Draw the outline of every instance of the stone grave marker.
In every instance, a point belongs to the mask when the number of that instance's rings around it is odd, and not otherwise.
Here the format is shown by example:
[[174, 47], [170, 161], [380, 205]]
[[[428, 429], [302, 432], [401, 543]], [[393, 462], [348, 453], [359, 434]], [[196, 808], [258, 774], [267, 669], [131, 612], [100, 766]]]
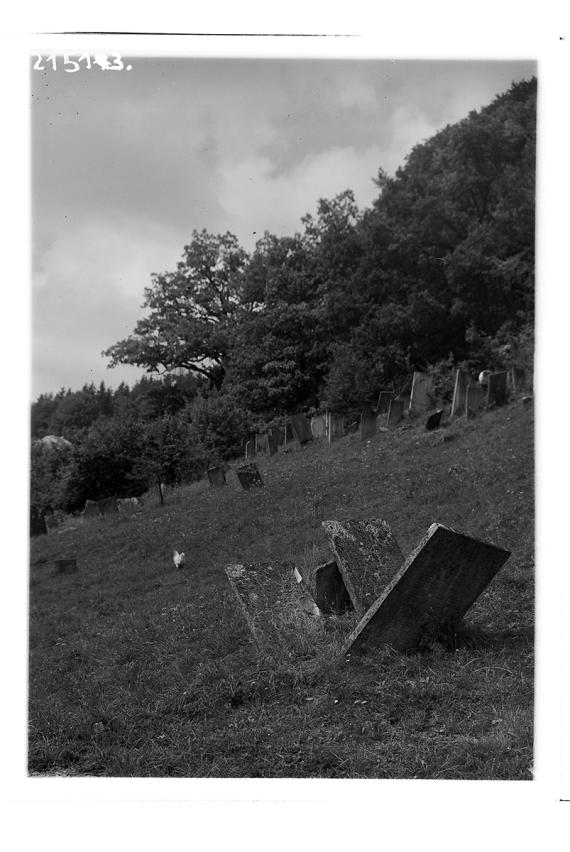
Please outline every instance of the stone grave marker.
[[311, 431], [314, 439], [321, 439], [326, 437], [326, 415], [317, 415], [319, 416], [312, 417], [310, 425], [311, 425]]
[[44, 517], [36, 506], [30, 506], [30, 537], [47, 534], [47, 528]]
[[403, 400], [393, 399], [390, 402], [387, 420], [387, 426], [389, 427], [397, 425], [402, 419], [403, 415]]
[[328, 537], [345, 585], [358, 616], [362, 617], [382, 592], [401, 566], [404, 558], [387, 522], [376, 520], [323, 521], [322, 525]]
[[262, 562], [260, 563], [234, 564], [226, 566], [226, 574], [254, 639], [260, 649], [265, 649], [272, 645], [283, 646], [283, 635], [282, 630], [287, 628], [287, 618], [310, 618], [307, 603], [307, 592], [303, 583], [298, 583], [295, 577], [293, 564], [286, 562]]
[[83, 520], [89, 520], [98, 519], [101, 515], [101, 509], [100, 511], [99, 501], [94, 501], [87, 499], [83, 512]]
[[491, 373], [488, 378], [487, 397], [487, 407], [489, 408], [504, 405], [507, 401], [507, 371], [500, 371], [502, 372]]
[[44, 517], [45, 525], [48, 533], [53, 533], [51, 532], [57, 531], [60, 525], [58, 519], [52, 514], [46, 514]]
[[365, 440], [376, 434], [377, 421], [376, 420], [376, 414], [369, 408], [362, 411], [360, 421], [360, 436], [361, 440]]
[[378, 416], [387, 416], [389, 409], [391, 400], [394, 398], [392, 393], [385, 391], [380, 391], [377, 403], [377, 407], [376, 411]]
[[430, 375], [422, 372], [414, 372], [409, 407], [410, 414], [419, 414], [427, 412], [433, 405], [434, 400], [433, 389], [433, 382]]
[[473, 384], [468, 387], [466, 393], [466, 397], [465, 416], [468, 417], [478, 414], [484, 410], [486, 397], [486, 393], [485, 388], [478, 384]]
[[345, 642], [345, 652], [362, 652], [371, 647], [386, 645], [403, 652], [416, 648], [459, 621], [510, 556], [506, 550], [455, 531], [435, 522], [420, 543], [408, 557], [396, 575], [369, 609]]
[[451, 416], [456, 416], [465, 412], [466, 402], [466, 397], [467, 389], [471, 383], [471, 377], [468, 372], [458, 367], [456, 374], [455, 384], [451, 412]]
[[335, 560], [319, 565], [312, 572], [308, 584], [312, 596], [321, 612], [328, 614], [341, 614], [354, 608], [347, 590], [341, 573]]
[[264, 484], [259, 471], [255, 463], [250, 463], [250, 464], [242, 466], [236, 470], [239, 482], [244, 490], [248, 490], [252, 487], [263, 487]]
[[118, 507], [116, 498], [114, 496], [112, 497], [104, 498], [99, 501], [99, 505], [100, 511], [103, 516], [118, 513]]
[[60, 558], [55, 560], [55, 564], [57, 573], [61, 573], [66, 574], [76, 573], [78, 569], [77, 564], [76, 558]]
[[208, 469], [207, 471], [209, 482], [211, 487], [217, 487], [222, 486], [226, 484], [225, 471], [224, 466], [216, 466]]
[[275, 455], [278, 451], [278, 438], [276, 434], [272, 431], [267, 434], [268, 446], [268, 451], [270, 456]]
[[313, 438], [309, 422], [303, 414], [296, 414], [291, 416], [291, 425], [295, 439], [302, 445], [312, 440]]
[[330, 443], [344, 436], [345, 432], [344, 421], [344, 415], [331, 412], [327, 412], [327, 434], [328, 442]]
[[246, 459], [255, 457], [255, 440], [253, 439], [246, 442], [245, 451], [245, 457]]
[[525, 369], [518, 367], [513, 367], [510, 371], [510, 383], [513, 391], [517, 393], [524, 390], [526, 386], [525, 377]]
[[443, 413], [443, 409], [439, 409], [427, 417], [425, 426], [426, 430], [432, 430], [439, 429], [440, 427], [441, 418]]
[[268, 435], [264, 433], [265, 434], [255, 434], [255, 448], [256, 454], [269, 454], [269, 439]]

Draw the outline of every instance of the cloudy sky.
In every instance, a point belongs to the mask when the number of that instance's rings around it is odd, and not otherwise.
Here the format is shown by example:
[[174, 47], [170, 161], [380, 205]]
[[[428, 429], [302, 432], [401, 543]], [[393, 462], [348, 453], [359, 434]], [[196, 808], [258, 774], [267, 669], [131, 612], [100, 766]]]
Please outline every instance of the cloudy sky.
[[368, 206], [378, 194], [372, 180], [380, 167], [392, 174], [415, 144], [484, 105], [516, 81], [537, 73], [534, 61], [493, 62], [147, 58], [129, 57], [132, 71], [32, 71], [32, 393], [56, 392], [61, 386], [77, 389], [90, 380], [116, 386], [122, 379], [133, 384], [141, 372], [129, 367], [109, 369], [101, 351], [130, 333], [142, 312], [143, 291], [152, 273], [174, 269], [194, 229], [235, 233], [249, 251], [266, 229], [282, 236], [300, 230], [300, 217], [315, 210], [318, 198], [329, 198], [348, 187], [354, 190], [360, 207]]

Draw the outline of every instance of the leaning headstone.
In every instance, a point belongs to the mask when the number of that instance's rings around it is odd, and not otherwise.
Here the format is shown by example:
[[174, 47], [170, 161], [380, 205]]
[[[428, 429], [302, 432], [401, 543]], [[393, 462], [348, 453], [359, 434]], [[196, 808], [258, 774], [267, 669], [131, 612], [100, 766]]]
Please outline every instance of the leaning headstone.
[[397, 425], [402, 419], [403, 415], [403, 400], [393, 399], [390, 402], [387, 420], [387, 426], [389, 427]]
[[431, 375], [421, 372], [414, 372], [409, 407], [410, 413], [415, 414], [419, 414], [427, 412], [433, 405], [434, 400], [433, 391], [433, 381]]
[[77, 572], [77, 560], [74, 558], [61, 558], [55, 560], [56, 569], [58, 573], [68, 574]]
[[208, 469], [207, 471], [209, 482], [212, 487], [217, 487], [222, 486], [226, 484], [225, 471], [224, 466], [217, 466]]
[[99, 504], [99, 501], [94, 501], [87, 499], [85, 505], [83, 512], [83, 520], [90, 520], [97, 519], [101, 516], [101, 512]]
[[104, 498], [99, 501], [99, 505], [101, 513], [103, 516], [119, 512], [118, 511], [117, 499], [113, 496], [113, 497]]
[[312, 418], [310, 424], [313, 438], [317, 439], [321, 439], [326, 437], [326, 415], [319, 415]]
[[238, 479], [244, 490], [248, 490], [252, 487], [263, 487], [264, 484], [259, 471], [255, 463], [251, 463], [236, 469]]
[[246, 459], [255, 457], [255, 444], [254, 440], [250, 440], [246, 443], [245, 452], [245, 457]]
[[262, 563], [234, 564], [226, 566], [225, 571], [252, 635], [259, 648], [265, 649], [272, 645], [283, 646], [283, 631], [286, 627], [288, 618], [309, 618], [304, 602], [306, 591], [302, 584], [297, 583], [292, 564], [285, 562], [264, 562]]
[[513, 391], [516, 393], [523, 391], [525, 388], [525, 372], [524, 368], [517, 367], [513, 367], [510, 371], [510, 383]]
[[485, 408], [486, 393], [485, 388], [478, 384], [473, 384], [468, 387], [466, 393], [466, 397], [465, 416], [467, 417], [479, 414]]
[[442, 415], [444, 410], [440, 409], [433, 413], [427, 418], [425, 426], [426, 430], [432, 430], [439, 429]]
[[337, 564], [354, 607], [359, 617], [363, 615], [379, 596], [401, 566], [403, 559], [403, 555], [391, 531], [389, 524], [382, 520], [354, 520], [342, 521], [330, 520], [321, 523], [329, 539]]
[[296, 440], [302, 445], [312, 440], [313, 436], [311, 431], [310, 424], [306, 417], [302, 414], [296, 414], [291, 416], [291, 426]]
[[502, 372], [493, 373], [488, 377], [487, 398], [487, 407], [489, 408], [504, 405], [507, 401], [507, 371], [500, 371]]
[[456, 416], [465, 412], [467, 388], [471, 385], [471, 377], [468, 372], [458, 367], [456, 374], [455, 384], [451, 412], [451, 416]]
[[58, 529], [60, 525], [58, 519], [52, 514], [46, 514], [44, 517], [46, 527], [48, 533], [54, 532]]
[[327, 412], [327, 437], [329, 444], [345, 435], [345, 430], [344, 415], [331, 412]]
[[314, 569], [309, 579], [308, 584], [312, 596], [321, 612], [328, 614], [342, 614], [347, 611], [353, 609], [352, 603], [336, 561], [332, 561], [319, 565]]
[[394, 398], [392, 393], [385, 391], [380, 391], [377, 403], [377, 407], [376, 411], [378, 416], [384, 416], [388, 414], [389, 409], [391, 400]]
[[408, 557], [396, 575], [361, 620], [346, 642], [345, 651], [364, 651], [371, 646], [388, 645], [399, 651], [408, 651], [427, 643], [441, 632], [456, 625], [509, 557], [511, 553], [496, 546], [462, 534], [434, 522], [418, 546]]
[[366, 409], [362, 411], [360, 421], [360, 438], [363, 440], [370, 438], [376, 433], [376, 425], [377, 427], [376, 414], [370, 409]]

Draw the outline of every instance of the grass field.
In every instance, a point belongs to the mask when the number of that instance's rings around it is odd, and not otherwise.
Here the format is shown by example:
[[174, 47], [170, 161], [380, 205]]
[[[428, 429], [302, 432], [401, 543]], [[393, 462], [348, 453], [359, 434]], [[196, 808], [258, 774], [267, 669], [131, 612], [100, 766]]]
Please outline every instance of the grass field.
[[[422, 425], [378, 434], [366, 443], [353, 434], [329, 446], [320, 442], [258, 462], [266, 488], [244, 492], [231, 473], [226, 487], [213, 490], [205, 481], [167, 493], [165, 506], [147, 504], [140, 513], [78, 525], [75, 529], [31, 540], [30, 561], [29, 772], [35, 774], [123, 776], [531, 779], [532, 772], [534, 571], [533, 411], [520, 400], [468, 422], [458, 418], [431, 434]], [[420, 654], [402, 655], [388, 649], [348, 662], [338, 651], [354, 616], [315, 619], [291, 632], [281, 654], [257, 653], [223, 572], [226, 564], [267, 559], [293, 560], [303, 570], [328, 555], [320, 523], [322, 519], [383, 518], [389, 522], [404, 554], [412, 550], [434, 520], [511, 550], [513, 555], [466, 616], [469, 632], [457, 648], [436, 647]], [[76, 555], [80, 570], [70, 575], [56, 573], [53, 559]], [[186, 552], [186, 569], [176, 571], [172, 561], [173, 548]]]

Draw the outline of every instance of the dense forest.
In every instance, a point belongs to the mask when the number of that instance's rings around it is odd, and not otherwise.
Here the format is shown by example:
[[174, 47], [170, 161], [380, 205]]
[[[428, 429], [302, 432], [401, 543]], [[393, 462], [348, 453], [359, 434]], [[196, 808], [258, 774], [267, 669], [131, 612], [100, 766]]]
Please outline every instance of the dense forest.
[[86, 385], [80, 390], [41, 395], [32, 405], [32, 439], [51, 434], [67, 437], [72, 446], [49, 454], [39, 443], [32, 443], [32, 504], [40, 514], [48, 508], [75, 511], [89, 498], [140, 494], [154, 478], [166, 482], [188, 481], [201, 475], [207, 463], [239, 454], [246, 436], [299, 411], [313, 412], [328, 409], [351, 415], [383, 389], [404, 392], [415, 368], [433, 373], [441, 399], [449, 398], [454, 365], [475, 371], [520, 365], [533, 368], [536, 112], [536, 79], [517, 83], [486, 107], [414, 147], [392, 178], [380, 169], [375, 179], [379, 194], [370, 208], [359, 211], [350, 188], [331, 200], [319, 200], [316, 215], [306, 215], [294, 237], [265, 233], [251, 254], [244, 250], [234, 235], [194, 231], [174, 271], [154, 275], [144, 293], [145, 316], [126, 339], [116, 342], [103, 353], [110, 365], [135, 364], [148, 372], [133, 388]]

